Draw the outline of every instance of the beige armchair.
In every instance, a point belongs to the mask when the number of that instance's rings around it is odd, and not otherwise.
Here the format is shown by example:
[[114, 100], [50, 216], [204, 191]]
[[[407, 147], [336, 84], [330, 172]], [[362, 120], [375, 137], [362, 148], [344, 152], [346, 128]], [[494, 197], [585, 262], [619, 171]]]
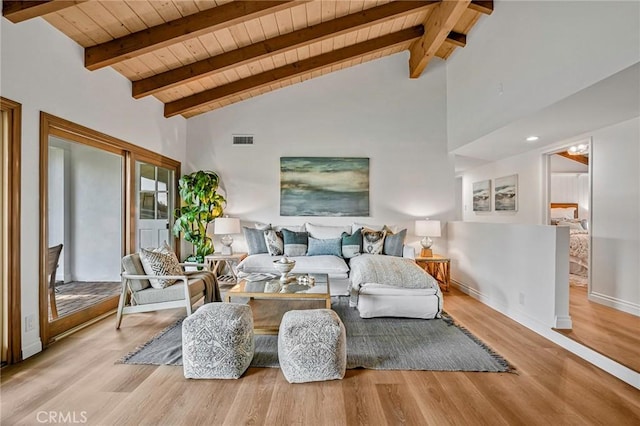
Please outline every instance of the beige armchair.
[[123, 314], [147, 312], [176, 308], [186, 308], [187, 317], [192, 314], [194, 304], [204, 297], [204, 303], [221, 300], [218, 284], [214, 274], [207, 270], [186, 272], [182, 275], [163, 276], [164, 279], [174, 279], [178, 281], [174, 284], [161, 289], [152, 287], [148, 279], [157, 277], [146, 274], [142, 265], [139, 254], [135, 253], [125, 256], [122, 260], [122, 288], [117, 312], [116, 329], [120, 329]]

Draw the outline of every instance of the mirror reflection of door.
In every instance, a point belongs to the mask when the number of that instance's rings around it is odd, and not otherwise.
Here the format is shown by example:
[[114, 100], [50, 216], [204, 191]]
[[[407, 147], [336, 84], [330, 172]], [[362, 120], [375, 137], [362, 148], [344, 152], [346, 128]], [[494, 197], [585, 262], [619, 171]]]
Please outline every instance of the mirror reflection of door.
[[159, 247], [165, 240], [171, 247], [173, 240], [171, 236], [172, 217], [174, 194], [174, 171], [147, 163], [136, 161], [136, 209], [137, 213], [136, 230], [136, 251], [144, 248]]
[[[123, 251], [123, 175], [124, 155], [50, 135], [48, 154], [48, 248], [63, 244], [58, 263], [54, 262], [47, 267], [47, 276], [49, 307], [49, 321], [54, 322], [61, 318], [81, 312], [119, 295], [120, 287], [120, 263]], [[48, 257], [56, 257], [53, 251]]]

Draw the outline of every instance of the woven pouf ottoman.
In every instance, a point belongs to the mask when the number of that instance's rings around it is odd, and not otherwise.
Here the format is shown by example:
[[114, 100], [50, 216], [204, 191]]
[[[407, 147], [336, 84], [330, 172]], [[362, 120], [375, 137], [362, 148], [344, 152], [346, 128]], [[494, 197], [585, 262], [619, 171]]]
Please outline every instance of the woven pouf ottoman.
[[313, 309], [311, 310], [295, 310], [286, 312], [283, 317], [279, 328], [278, 341], [278, 354], [280, 367], [288, 383], [298, 383], [339, 379], [344, 377], [346, 369], [346, 334], [344, 326], [341, 320], [335, 312], [329, 309]]
[[182, 326], [182, 353], [184, 376], [188, 378], [201, 379], [237, 379], [244, 373], [251, 363], [254, 353], [253, 315], [249, 305], [230, 303], [209, 303], [202, 306], [193, 314], [184, 320]]

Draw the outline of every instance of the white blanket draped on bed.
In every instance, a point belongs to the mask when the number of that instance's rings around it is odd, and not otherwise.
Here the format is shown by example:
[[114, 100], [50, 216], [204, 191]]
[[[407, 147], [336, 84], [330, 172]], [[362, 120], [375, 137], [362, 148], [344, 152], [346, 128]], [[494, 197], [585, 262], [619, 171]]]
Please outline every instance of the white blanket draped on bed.
[[372, 283], [399, 287], [403, 288], [422, 289], [433, 288], [438, 290], [438, 284], [435, 279], [416, 264], [413, 260], [394, 256], [363, 254], [350, 260], [350, 292], [351, 296], [350, 303], [351, 306], [356, 306], [358, 294], [361, 285]]

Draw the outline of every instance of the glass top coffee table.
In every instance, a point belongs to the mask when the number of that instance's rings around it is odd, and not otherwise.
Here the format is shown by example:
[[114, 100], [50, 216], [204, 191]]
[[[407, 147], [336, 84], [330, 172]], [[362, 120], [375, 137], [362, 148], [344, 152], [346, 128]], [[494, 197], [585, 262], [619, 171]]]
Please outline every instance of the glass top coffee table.
[[[250, 281], [246, 279], [241, 280], [225, 294], [225, 302], [231, 302], [231, 298], [249, 298], [249, 304], [253, 310], [254, 334], [277, 334], [282, 317], [288, 310], [331, 308], [330, 284], [327, 274], [308, 274], [316, 280], [313, 286], [299, 284], [295, 281], [285, 284], [281, 283], [279, 278], [255, 281]], [[297, 277], [297, 274], [289, 274], [293, 277]]]

